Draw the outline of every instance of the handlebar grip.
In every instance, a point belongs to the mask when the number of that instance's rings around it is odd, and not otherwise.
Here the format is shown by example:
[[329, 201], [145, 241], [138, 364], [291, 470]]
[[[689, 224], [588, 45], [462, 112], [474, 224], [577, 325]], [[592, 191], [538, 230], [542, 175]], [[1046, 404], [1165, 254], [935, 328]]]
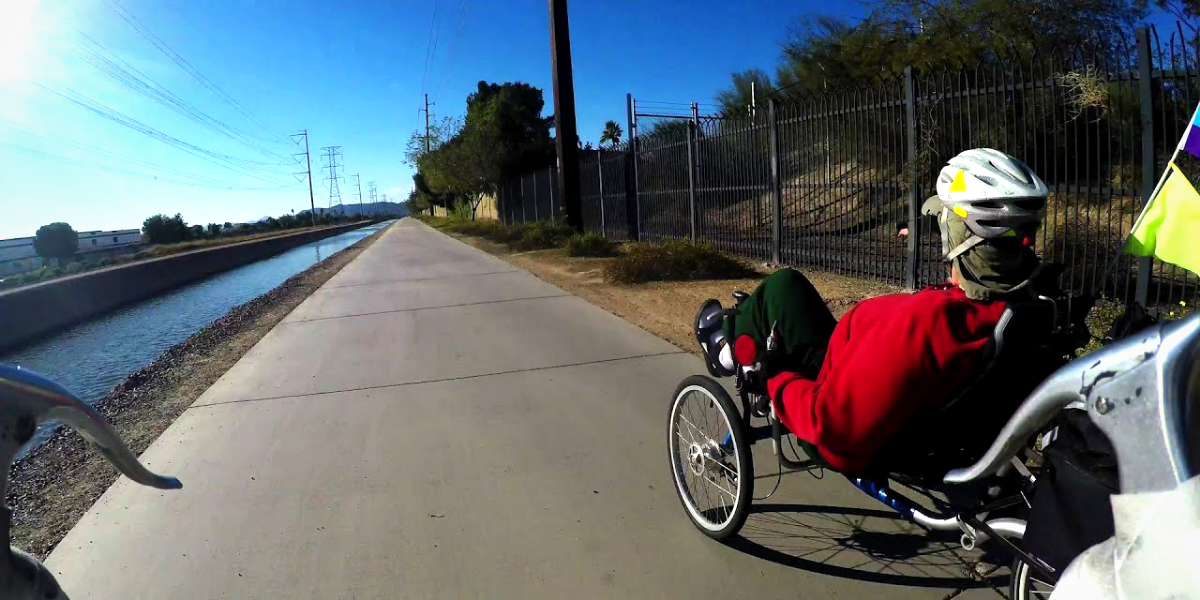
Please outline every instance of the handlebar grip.
[[[160, 489], [178, 489], [183, 486], [178, 479], [153, 473], [141, 464], [99, 412], [62, 387], [31, 371], [0, 364], [0, 422], [14, 426], [23, 419], [31, 418], [35, 421], [58, 420], [76, 430], [122, 473], [137, 483]], [[22, 444], [29, 440], [18, 440]]]

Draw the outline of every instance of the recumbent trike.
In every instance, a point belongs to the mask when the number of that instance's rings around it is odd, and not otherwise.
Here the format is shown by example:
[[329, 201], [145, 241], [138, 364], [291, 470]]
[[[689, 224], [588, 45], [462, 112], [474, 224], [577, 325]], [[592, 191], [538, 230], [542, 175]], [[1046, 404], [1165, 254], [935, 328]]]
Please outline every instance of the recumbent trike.
[[[1040, 465], [1035, 446], [1039, 435], [1049, 430], [1056, 410], [1016, 424], [1020, 406], [1036, 402], [1041, 391], [1090, 339], [1084, 319], [1093, 304], [1089, 297], [1071, 297], [1059, 291], [1060, 265], [1042, 265], [1027, 296], [1007, 302], [1007, 307], [984, 351], [984, 367], [959, 395], [946, 404], [918, 415], [879, 453], [884, 461], [867, 473], [843, 474], [853, 485], [899, 513], [901, 517], [931, 531], [961, 531], [960, 545], [969, 550], [990, 538], [1014, 555], [1013, 590], [1020, 598], [1044, 594], [1060, 573], [1019, 546], [1027, 525], [1024, 516]], [[766, 377], [761, 364], [737, 366], [733, 376], [740, 407], [714, 378], [698, 375], [686, 378], [675, 391], [669, 415], [668, 442], [673, 480], [684, 509], [695, 526], [708, 537], [723, 541], [737, 534], [744, 524], [753, 501], [755, 474], [750, 445], [769, 439], [782, 470], [801, 471], [825, 468], [819, 459], [800, 457], [766, 394]], [[696, 319], [697, 339], [727, 318], [735, 318], [748, 293], [734, 292], [735, 307], [725, 310], [715, 299], [705, 303]], [[926, 500], [923, 507], [896, 491], [892, 483], [911, 489]], [[774, 332], [767, 341], [767, 353], [776, 345]], [[712, 377], [722, 375], [709, 364]], [[789, 445], [797, 458], [787, 456]]]

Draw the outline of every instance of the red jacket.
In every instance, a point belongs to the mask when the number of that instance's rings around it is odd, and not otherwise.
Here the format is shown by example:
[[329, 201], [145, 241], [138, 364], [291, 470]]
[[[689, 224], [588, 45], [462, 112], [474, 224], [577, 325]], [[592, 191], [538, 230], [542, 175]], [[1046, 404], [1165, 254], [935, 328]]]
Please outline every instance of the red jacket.
[[783, 372], [768, 380], [768, 390], [780, 419], [796, 436], [817, 446], [826, 460], [839, 471], [852, 472], [866, 470], [879, 450], [912, 416], [922, 410], [948, 401], [976, 372], [982, 358], [982, 351], [1004, 309], [1004, 303], [973, 301], [958, 287], [948, 289], [930, 288], [915, 294], [888, 295], [862, 301], [845, 314], [834, 329], [822, 367], [815, 381], [809, 381], [794, 373]]

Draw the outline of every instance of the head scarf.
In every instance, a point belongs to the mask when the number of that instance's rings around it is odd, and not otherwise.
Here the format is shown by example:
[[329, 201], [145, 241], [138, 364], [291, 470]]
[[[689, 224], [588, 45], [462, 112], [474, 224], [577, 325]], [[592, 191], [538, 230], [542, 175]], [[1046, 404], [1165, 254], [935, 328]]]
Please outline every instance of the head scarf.
[[[1035, 252], [1016, 237], [1003, 237], [984, 240], [952, 259], [952, 265], [958, 274], [959, 284], [969, 298], [977, 300], [1000, 300], [1013, 293], [1026, 288], [1039, 262]], [[956, 248], [965, 242], [972, 235], [963, 219], [951, 211], [946, 211], [939, 222], [950, 248]]]

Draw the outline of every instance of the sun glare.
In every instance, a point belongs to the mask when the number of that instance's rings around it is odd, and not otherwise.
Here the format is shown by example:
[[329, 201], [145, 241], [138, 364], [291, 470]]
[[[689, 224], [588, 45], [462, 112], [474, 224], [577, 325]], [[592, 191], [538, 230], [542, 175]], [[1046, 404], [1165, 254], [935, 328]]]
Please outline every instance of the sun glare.
[[0, 0], [0, 80], [8, 80], [26, 73], [36, 45], [38, 41], [36, 15], [38, 0]]

